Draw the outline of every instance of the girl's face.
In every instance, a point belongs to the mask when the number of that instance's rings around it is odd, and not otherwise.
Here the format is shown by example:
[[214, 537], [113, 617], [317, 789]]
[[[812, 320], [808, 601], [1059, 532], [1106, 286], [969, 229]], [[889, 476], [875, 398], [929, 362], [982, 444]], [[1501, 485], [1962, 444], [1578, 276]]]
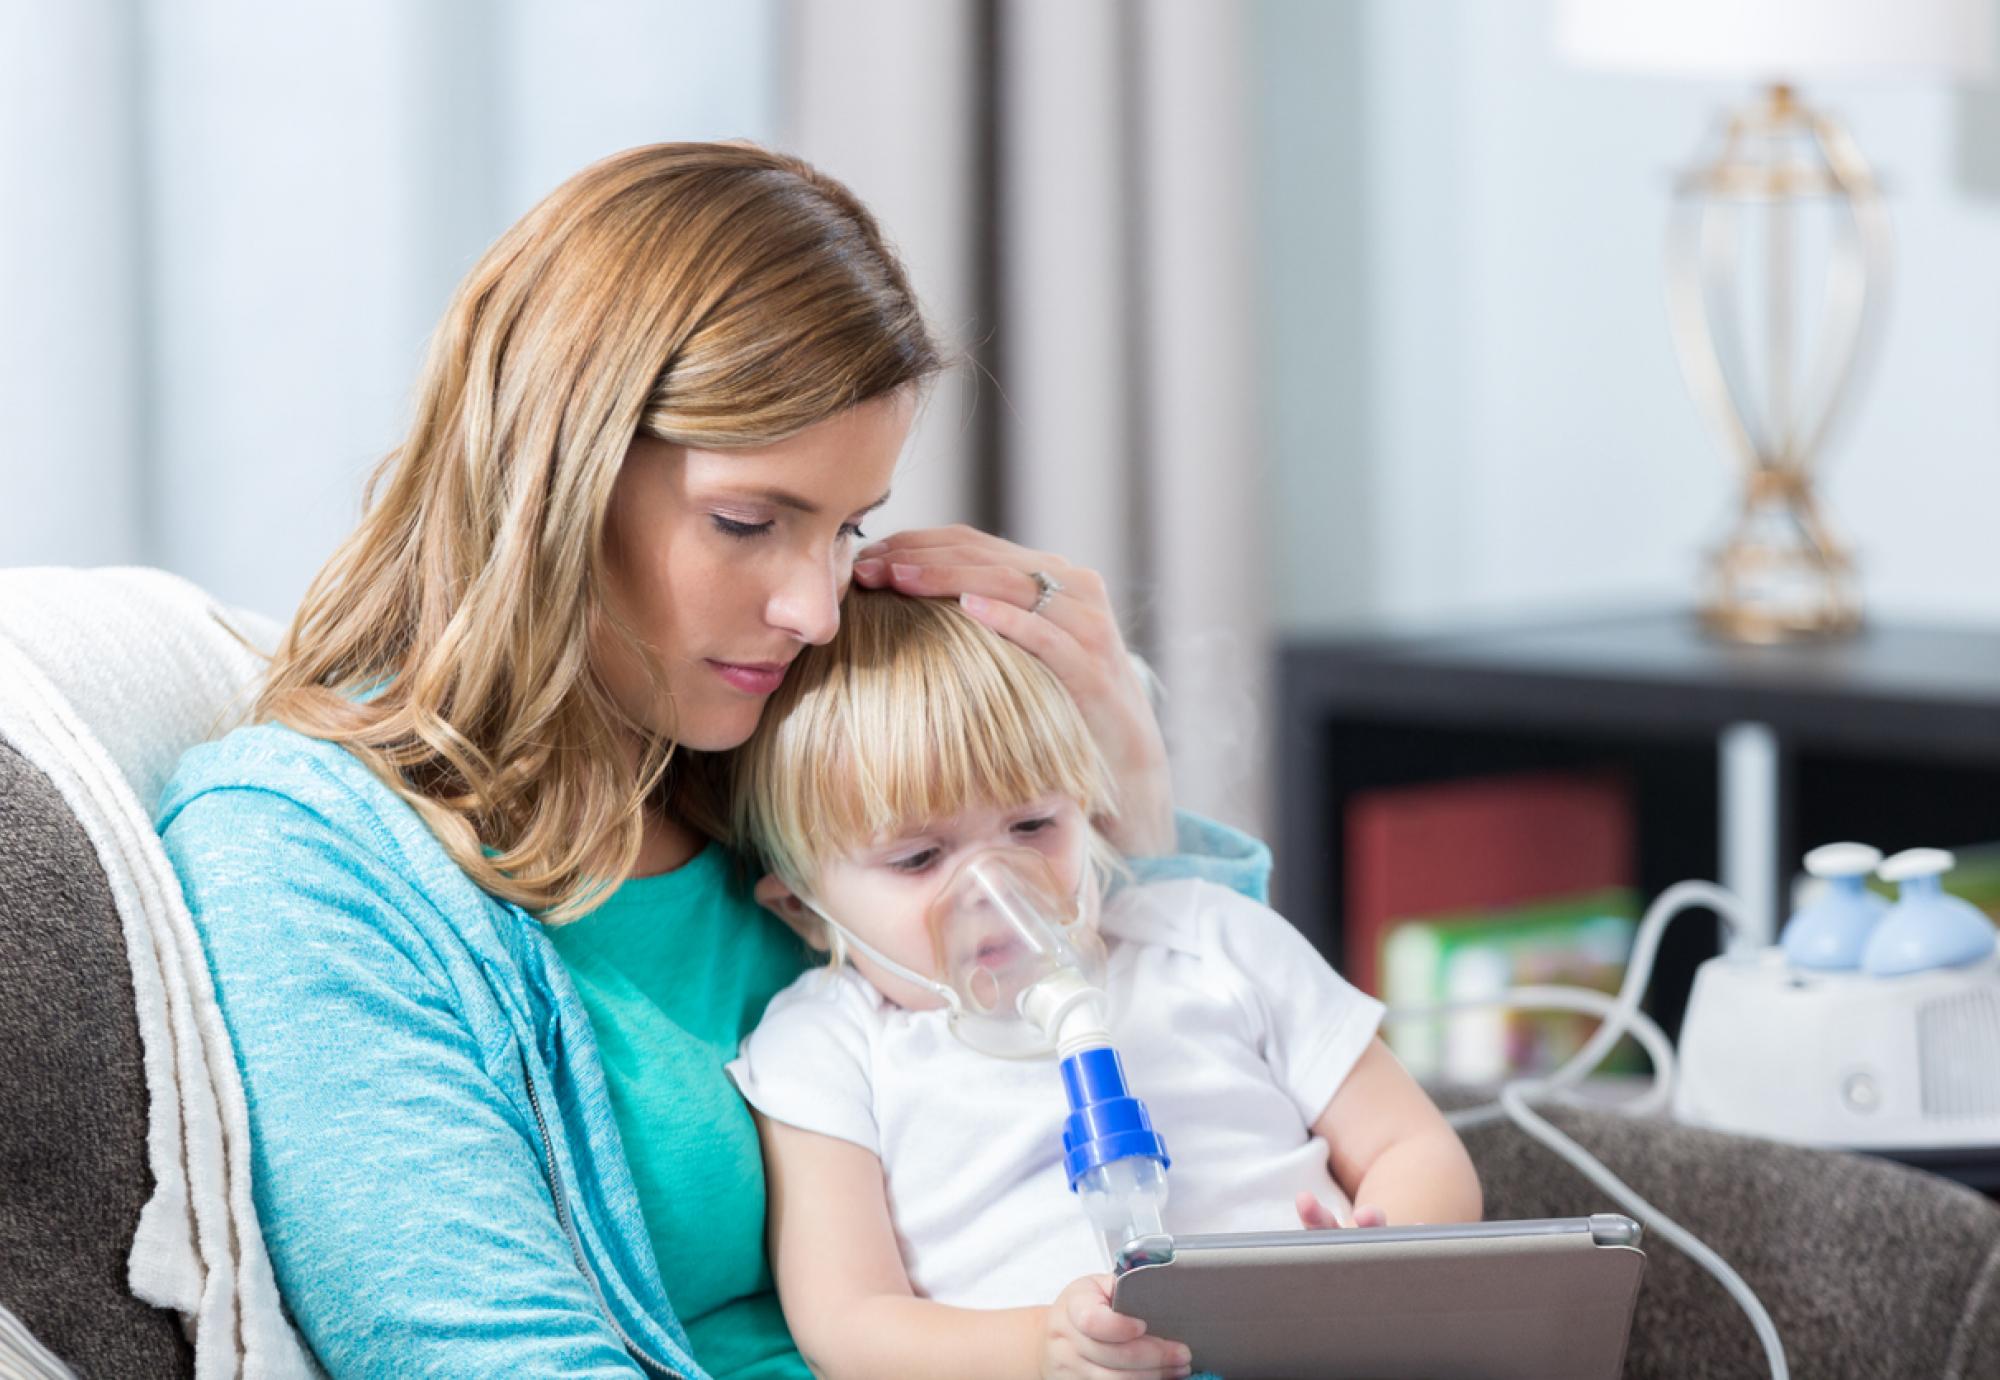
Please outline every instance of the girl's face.
[[[815, 903], [870, 946], [913, 971], [937, 976], [939, 966], [927, 920], [928, 910], [965, 859], [980, 850], [1024, 847], [1046, 858], [1061, 896], [1074, 896], [1083, 876], [1089, 825], [1081, 805], [1065, 795], [1052, 794], [1012, 809], [979, 803], [950, 818], [908, 828], [829, 863], [817, 878]], [[943, 1004], [937, 995], [885, 972], [865, 954], [851, 950], [849, 959], [880, 993], [907, 1009], [931, 1009]], [[776, 878], [767, 878], [758, 888], [758, 898], [810, 934], [812, 921]]]
[[912, 424], [915, 401], [905, 392], [866, 402], [776, 444], [752, 449], [705, 451], [643, 438], [632, 443], [615, 484], [606, 535], [612, 606], [655, 652], [664, 668], [670, 703], [658, 702], [640, 665], [607, 633], [596, 637], [593, 657], [625, 713], [690, 750], [734, 749], [748, 738], [791, 661], [805, 645], [826, 643], [836, 630], [864, 517], [886, 501], [893, 471]]

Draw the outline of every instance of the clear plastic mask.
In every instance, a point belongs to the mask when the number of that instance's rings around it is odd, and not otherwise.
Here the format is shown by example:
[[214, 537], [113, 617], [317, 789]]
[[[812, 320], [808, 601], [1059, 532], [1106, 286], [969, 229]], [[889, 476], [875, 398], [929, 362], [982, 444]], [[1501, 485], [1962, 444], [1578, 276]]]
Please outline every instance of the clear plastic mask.
[[939, 996], [947, 1008], [952, 1032], [971, 1047], [1002, 1058], [1033, 1058], [1055, 1052], [1054, 1029], [1023, 1013], [1032, 1006], [1040, 1016], [1049, 1003], [1031, 1000], [1039, 992], [1093, 993], [1102, 989], [1106, 953], [1096, 926], [1087, 866], [1077, 891], [1065, 895], [1046, 857], [1027, 848], [984, 849], [966, 858], [927, 908], [925, 920], [932, 947], [932, 971], [921, 974], [885, 956], [817, 907], [813, 908], [857, 949], [890, 972]]

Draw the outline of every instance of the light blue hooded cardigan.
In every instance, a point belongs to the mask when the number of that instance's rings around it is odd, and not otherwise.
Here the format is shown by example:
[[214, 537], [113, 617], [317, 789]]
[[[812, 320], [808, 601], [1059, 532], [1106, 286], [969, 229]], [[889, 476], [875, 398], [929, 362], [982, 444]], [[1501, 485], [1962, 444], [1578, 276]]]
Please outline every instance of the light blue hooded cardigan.
[[[416, 813], [343, 748], [265, 723], [190, 750], [165, 789], [156, 822], [203, 942], [246, 1091], [253, 1138], [253, 1196], [282, 1295], [318, 1359], [334, 1376], [677, 1376], [705, 1380], [662, 1285], [611, 1109], [589, 1020], [554, 950], [530, 914], [479, 889], [451, 860]], [[1262, 899], [1270, 857], [1260, 842], [1183, 815], [1178, 855], [1135, 864], [1144, 879], [1199, 875]]]

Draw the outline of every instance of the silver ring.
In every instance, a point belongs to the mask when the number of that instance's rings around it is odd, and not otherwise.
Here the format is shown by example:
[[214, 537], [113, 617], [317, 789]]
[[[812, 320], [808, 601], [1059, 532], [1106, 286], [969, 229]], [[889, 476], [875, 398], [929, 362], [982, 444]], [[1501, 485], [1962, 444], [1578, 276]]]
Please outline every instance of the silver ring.
[[1042, 614], [1056, 594], [1062, 592], [1065, 588], [1061, 583], [1045, 572], [1037, 570], [1028, 573], [1040, 590], [1039, 596], [1029, 611], [1033, 614]]

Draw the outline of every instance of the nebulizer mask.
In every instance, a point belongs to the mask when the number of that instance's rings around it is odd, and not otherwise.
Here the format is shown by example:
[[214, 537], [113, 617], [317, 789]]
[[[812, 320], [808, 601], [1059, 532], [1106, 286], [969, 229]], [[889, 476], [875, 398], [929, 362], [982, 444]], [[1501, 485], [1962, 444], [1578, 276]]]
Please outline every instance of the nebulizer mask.
[[816, 905], [811, 908], [851, 946], [889, 973], [941, 1000], [952, 1035], [975, 1051], [1009, 1060], [1056, 1057], [1069, 1110], [1062, 1130], [1066, 1174], [1104, 1244], [1108, 1264], [1115, 1266], [1146, 1258], [1163, 1239], [1169, 1157], [1142, 1101], [1131, 1094], [1109, 1031], [1110, 1011], [1105, 991], [1106, 951], [1096, 926], [1098, 889], [1087, 864], [1079, 866], [1080, 884], [1065, 891], [1042, 853], [1012, 846], [982, 850], [965, 858], [924, 913], [933, 959], [930, 972], [920, 972], [887, 956]]

